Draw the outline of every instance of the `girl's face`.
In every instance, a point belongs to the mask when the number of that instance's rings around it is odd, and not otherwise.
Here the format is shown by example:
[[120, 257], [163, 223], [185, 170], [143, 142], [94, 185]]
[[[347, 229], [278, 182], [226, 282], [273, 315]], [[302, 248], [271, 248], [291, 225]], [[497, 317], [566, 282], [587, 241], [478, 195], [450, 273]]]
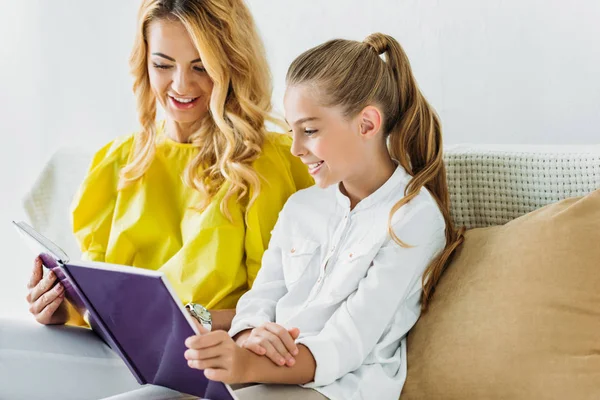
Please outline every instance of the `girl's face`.
[[338, 107], [324, 107], [319, 105], [315, 91], [304, 85], [287, 87], [284, 99], [284, 104], [286, 119], [292, 128], [293, 137], [292, 154], [300, 158], [302, 162], [306, 164], [317, 185], [323, 188], [339, 182], [351, 180], [355, 177], [363, 175], [366, 171], [361, 170], [364, 165], [365, 152], [360, 132], [360, 124], [357, 118], [346, 118]]
[[165, 111], [167, 118], [179, 123], [193, 123], [198, 121], [208, 113], [208, 105], [213, 86], [212, 81], [204, 68], [198, 52], [185, 28], [181, 22], [163, 19], [159, 19], [150, 23], [147, 31], [148, 53], [148, 67], [151, 89]]

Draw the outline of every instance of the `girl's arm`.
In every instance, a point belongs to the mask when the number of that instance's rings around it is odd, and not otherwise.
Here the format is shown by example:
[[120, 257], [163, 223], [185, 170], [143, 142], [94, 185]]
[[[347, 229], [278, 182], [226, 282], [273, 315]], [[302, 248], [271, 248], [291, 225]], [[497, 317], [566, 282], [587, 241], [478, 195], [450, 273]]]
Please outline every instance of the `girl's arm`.
[[242, 296], [237, 304], [235, 317], [233, 319], [229, 333], [231, 336], [235, 336], [242, 331], [258, 327], [275, 320], [275, 310], [278, 300], [287, 293], [287, 288], [285, 284], [281, 260], [281, 248], [279, 242], [285, 230], [283, 220], [283, 215], [285, 211], [285, 205], [284, 208], [280, 213], [280, 217], [274, 227], [268, 247], [262, 257], [262, 266], [258, 273], [251, 289]]

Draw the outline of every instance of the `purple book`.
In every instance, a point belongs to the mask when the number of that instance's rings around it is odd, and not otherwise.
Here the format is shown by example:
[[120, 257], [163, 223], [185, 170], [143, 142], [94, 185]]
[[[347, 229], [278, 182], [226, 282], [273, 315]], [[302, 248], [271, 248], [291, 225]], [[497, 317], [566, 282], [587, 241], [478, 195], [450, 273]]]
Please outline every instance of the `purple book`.
[[151, 384], [163, 386], [185, 393], [212, 400], [235, 400], [235, 395], [228, 385], [207, 379], [201, 370], [189, 368], [184, 357], [186, 338], [198, 333], [191, 317], [182, 305], [163, 272], [105, 263], [77, 261], [72, 263], [61, 249], [24, 222], [13, 223], [19, 232], [41, 257], [45, 266], [53, 271], [65, 288], [66, 298], [87, 317], [93, 330], [121, 357], [140, 384]]

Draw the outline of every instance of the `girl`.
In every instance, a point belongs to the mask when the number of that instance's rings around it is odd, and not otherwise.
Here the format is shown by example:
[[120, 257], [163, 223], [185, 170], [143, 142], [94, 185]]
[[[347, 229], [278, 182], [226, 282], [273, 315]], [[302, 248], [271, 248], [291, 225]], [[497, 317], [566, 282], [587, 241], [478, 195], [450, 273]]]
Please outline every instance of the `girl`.
[[[291, 138], [267, 132], [265, 128], [271, 109], [271, 85], [267, 61], [252, 16], [242, 0], [144, 0], [139, 8], [137, 33], [130, 61], [141, 129], [138, 133], [119, 138], [102, 148], [95, 157], [73, 205], [73, 229], [86, 259], [164, 271], [182, 301], [198, 303], [211, 310], [213, 329], [228, 329], [239, 297], [252, 286], [278, 214], [289, 195], [314, 183], [302, 164], [290, 154]], [[123, 362], [88, 329], [51, 329], [11, 322], [3, 325], [0, 353], [7, 348], [8, 359], [2, 360], [12, 367], [3, 377], [9, 384], [0, 386], [0, 398], [99, 398], [138, 388], [137, 383]], [[28, 285], [30, 310], [38, 323], [84, 325], [81, 315], [64, 298], [64, 290], [52, 273], [42, 277], [42, 261], [37, 259]], [[79, 394], [71, 386], [54, 382], [65, 377], [86, 388]], [[164, 109], [166, 121], [156, 122], [157, 102]]]
[[[367, 399], [397, 399], [406, 377], [406, 335], [428, 304], [436, 284], [450, 256], [462, 240], [462, 234], [455, 231], [449, 216], [449, 198], [442, 155], [441, 129], [438, 118], [417, 87], [407, 58], [399, 43], [390, 36], [375, 33], [362, 42], [334, 40], [307, 51], [294, 61], [288, 71], [285, 112], [293, 133], [292, 153], [306, 164], [317, 185], [292, 195], [281, 212], [253, 288], [240, 299], [229, 335], [224, 332], [207, 333], [189, 338], [185, 355], [191, 367], [202, 369], [207, 377], [230, 383], [278, 383], [303, 385], [286, 391], [297, 392], [298, 398]], [[281, 386], [260, 385], [251, 387], [262, 399], [277, 398]]]

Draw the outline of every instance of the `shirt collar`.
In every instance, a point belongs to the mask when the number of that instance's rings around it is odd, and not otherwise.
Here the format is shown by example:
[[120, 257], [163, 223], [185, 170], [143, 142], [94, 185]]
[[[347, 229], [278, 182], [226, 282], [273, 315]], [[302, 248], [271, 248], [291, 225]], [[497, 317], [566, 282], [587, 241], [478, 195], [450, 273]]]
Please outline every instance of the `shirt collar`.
[[[366, 209], [376, 204], [392, 192], [398, 189], [399, 184], [406, 181], [408, 175], [402, 166], [398, 165], [390, 178], [374, 192], [359, 202], [352, 212], [356, 212], [360, 210]], [[340, 191], [341, 182], [336, 185], [336, 198], [339, 204], [345, 208], [350, 209], [350, 201], [348, 197]]]

